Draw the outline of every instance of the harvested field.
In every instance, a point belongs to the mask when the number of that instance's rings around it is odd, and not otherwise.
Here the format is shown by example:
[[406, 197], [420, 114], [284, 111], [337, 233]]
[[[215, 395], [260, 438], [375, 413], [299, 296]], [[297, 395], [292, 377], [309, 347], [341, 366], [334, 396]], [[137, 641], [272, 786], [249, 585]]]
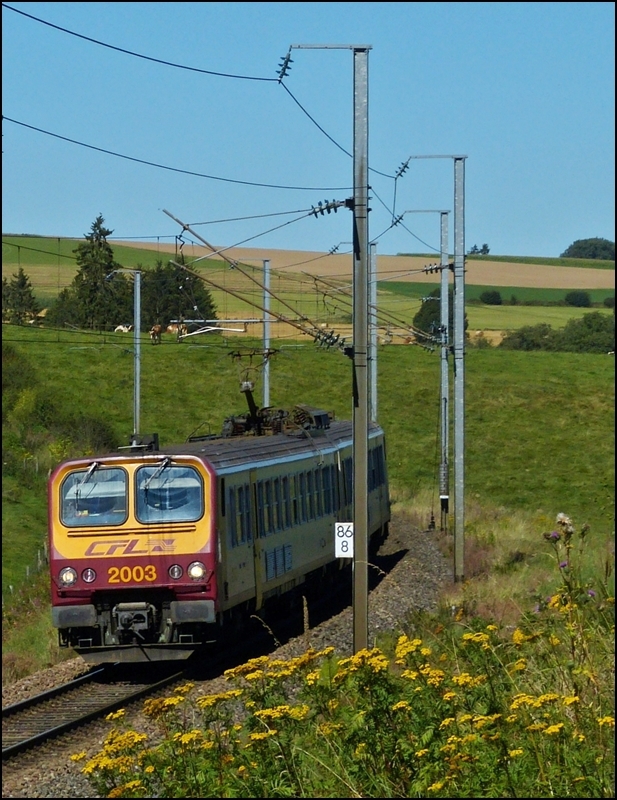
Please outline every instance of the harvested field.
[[[613, 270], [579, 268], [534, 264], [476, 261], [467, 259], [466, 284], [502, 287], [523, 287], [569, 289], [613, 289], [615, 285], [615, 274]], [[230, 248], [225, 250], [225, 255], [238, 262], [260, 266], [267, 258], [273, 270], [296, 273], [304, 272], [325, 277], [343, 279], [352, 275], [352, 254], [329, 254], [317, 252], [272, 250], [256, 248]], [[416, 256], [377, 255], [377, 279], [435, 283], [435, 275], [422, 273], [422, 268], [439, 260]], [[175, 245], [124, 241], [117, 244], [171, 253], [175, 253]], [[185, 254], [191, 258], [207, 255], [210, 251], [206, 248], [193, 245], [185, 249]]]

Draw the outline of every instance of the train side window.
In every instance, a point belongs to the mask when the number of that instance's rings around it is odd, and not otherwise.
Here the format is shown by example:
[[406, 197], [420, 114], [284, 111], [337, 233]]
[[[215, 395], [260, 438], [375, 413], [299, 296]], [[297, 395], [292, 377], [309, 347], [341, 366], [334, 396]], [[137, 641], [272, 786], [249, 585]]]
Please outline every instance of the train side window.
[[300, 517], [300, 512], [298, 494], [299, 494], [298, 487], [299, 475], [291, 475], [292, 508], [293, 514], [293, 525], [299, 524], [301, 520]]
[[265, 535], [265, 521], [264, 498], [264, 488], [263, 481], [258, 481], [256, 486], [257, 494], [257, 533], [258, 537], [263, 538]]
[[316, 511], [314, 503], [314, 473], [311, 469], [307, 473], [307, 503], [308, 519], [314, 519], [316, 515]]
[[376, 485], [379, 486], [383, 485], [385, 481], [384, 458], [383, 445], [380, 444], [375, 450], [375, 458], [376, 480]]
[[307, 521], [307, 506], [306, 483], [306, 473], [299, 473], [299, 484], [300, 506], [300, 521], [303, 522]]
[[322, 480], [322, 472], [326, 472], [321, 467], [315, 471], [315, 487], [316, 509], [317, 516], [320, 517], [325, 513], [323, 509], [324, 503]]
[[60, 518], [63, 524], [70, 527], [101, 525], [119, 525], [127, 520], [127, 505], [128, 484], [127, 475], [123, 468], [101, 468], [94, 461], [88, 469], [82, 469], [69, 473], [62, 483], [60, 490]]
[[331, 514], [333, 509], [332, 498], [332, 480], [331, 465], [327, 465], [322, 471], [321, 474], [323, 494], [323, 499], [324, 513], [327, 515]]
[[266, 535], [269, 535], [273, 533], [275, 529], [274, 512], [273, 501], [272, 482], [270, 478], [265, 481], [265, 497], [264, 501], [265, 511], [265, 527]]
[[238, 487], [238, 501], [240, 520], [241, 540], [243, 543], [252, 541], [252, 532], [251, 534], [252, 525], [251, 502], [249, 486], [245, 485]]
[[290, 528], [292, 525], [292, 509], [289, 478], [287, 475], [282, 478], [282, 490], [284, 514], [283, 518], [284, 522], [283, 523], [285, 528]]
[[274, 482], [274, 500], [275, 514], [276, 530], [281, 531], [284, 527], [283, 506], [282, 502], [281, 485], [281, 479], [275, 477]]
[[238, 535], [238, 531], [236, 511], [236, 488], [232, 486], [228, 491], [228, 506], [229, 512], [227, 516], [228, 521], [229, 539], [231, 547], [235, 547], [239, 544]]

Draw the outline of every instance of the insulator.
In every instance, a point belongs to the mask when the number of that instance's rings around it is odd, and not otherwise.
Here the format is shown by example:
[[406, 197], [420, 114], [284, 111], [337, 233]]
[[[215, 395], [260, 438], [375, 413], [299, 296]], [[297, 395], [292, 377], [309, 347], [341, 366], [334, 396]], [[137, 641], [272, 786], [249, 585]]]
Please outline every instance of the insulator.
[[447, 461], [440, 464], [439, 474], [440, 492], [440, 497], [444, 497], [448, 496], [449, 490], [449, 467]]

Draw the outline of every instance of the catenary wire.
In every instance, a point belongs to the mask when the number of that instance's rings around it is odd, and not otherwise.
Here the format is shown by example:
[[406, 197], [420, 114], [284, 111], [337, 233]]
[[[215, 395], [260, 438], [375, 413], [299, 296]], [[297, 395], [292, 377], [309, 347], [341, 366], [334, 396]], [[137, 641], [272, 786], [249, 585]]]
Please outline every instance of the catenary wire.
[[177, 168], [126, 155], [92, 145], [36, 127], [3, 115], [2, 119], [35, 131], [73, 144], [127, 160], [170, 171], [193, 176], [230, 183], [265, 188], [306, 191], [350, 191], [352, 187], [317, 187], [295, 186], [262, 183], [222, 177]]

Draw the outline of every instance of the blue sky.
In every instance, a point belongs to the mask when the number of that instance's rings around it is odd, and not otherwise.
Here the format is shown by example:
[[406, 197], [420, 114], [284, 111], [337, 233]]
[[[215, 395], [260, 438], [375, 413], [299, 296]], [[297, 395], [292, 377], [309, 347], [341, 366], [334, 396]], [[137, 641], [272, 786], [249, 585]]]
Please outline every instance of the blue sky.
[[[8, 2], [2, 12], [3, 166], [2, 232], [82, 237], [100, 212], [116, 238], [173, 241], [180, 227], [162, 212], [165, 207], [216, 247], [240, 244], [268, 249], [349, 250], [352, 215], [346, 209], [316, 218], [305, 214], [320, 201], [351, 198], [353, 181], [353, 45], [368, 45], [370, 206], [369, 237], [377, 240], [377, 253], [430, 252], [439, 248], [438, 214], [405, 214], [401, 223], [392, 227], [393, 218], [411, 209], [453, 209], [453, 164], [451, 159], [412, 159], [400, 179], [393, 178], [411, 155], [466, 155], [466, 248], [487, 243], [493, 255], [558, 256], [573, 240], [598, 236], [614, 240], [615, 4], [594, 2], [438, 3], [254, 3]], [[7, 6], [107, 45], [196, 70], [168, 66], [105, 47], [21, 15]], [[345, 45], [343, 49], [295, 49], [283, 85], [277, 80], [279, 65], [292, 44]], [[94, 147], [174, 169], [163, 169], [98, 151]], [[221, 77], [196, 69], [243, 77]], [[173, 171], [197, 172], [220, 180]]]

